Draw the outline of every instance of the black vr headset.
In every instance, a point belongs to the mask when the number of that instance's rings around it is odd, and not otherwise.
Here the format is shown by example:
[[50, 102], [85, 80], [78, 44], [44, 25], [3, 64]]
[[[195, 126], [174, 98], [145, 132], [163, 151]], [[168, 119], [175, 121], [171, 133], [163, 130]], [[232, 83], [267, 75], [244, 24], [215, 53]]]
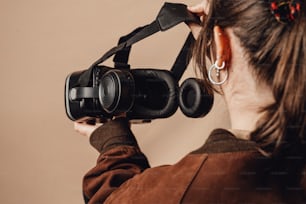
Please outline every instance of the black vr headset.
[[[127, 119], [134, 120], [150, 121], [153, 119], [171, 117], [179, 107], [184, 114], [189, 117], [196, 118], [205, 116], [211, 109], [213, 102], [213, 94], [204, 87], [200, 79], [190, 78], [184, 81], [179, 88], [179, 81], [189, 63], [191, 55], [190, 52], [191, 46], [194, 41], [192, 34], [190, 33], [174, 64], [170, 70], [152, 69], [131, 69], [128, 60], [131, 48], [133, 44], [159, 31], [165, 31], [183, 22], [188, 23], [200, 23], [200, 19], [188, 11], [186, 5], [182, 4], [165, 3], [159, 13], [155, 21], [145, 26], [137, 28], [129, 34], [120, 38], [118, 45], [107, 52], [86, 70], [72, 73], [66, 78], [65, 89], [65, 104], [67, 116], [74, 121], [103, 121], [126, 112]], [[100, 64], [114, 55], [114, 69]]]

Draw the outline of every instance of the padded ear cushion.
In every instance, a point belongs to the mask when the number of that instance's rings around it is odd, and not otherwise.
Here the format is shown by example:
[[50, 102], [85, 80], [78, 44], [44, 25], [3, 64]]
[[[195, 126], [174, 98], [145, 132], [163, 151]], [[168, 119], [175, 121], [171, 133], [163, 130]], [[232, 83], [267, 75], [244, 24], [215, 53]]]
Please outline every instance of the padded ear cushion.
[[131, 71], [134, 78], [136, 91], [135, 96], [134, 106], [127, 116], [131, 115], [133, 119], [148, 119], [165, 118], [169, 117], [175, 113], [178, 107], [178, 98], [177, 100], [178, 92], [178, 85], [171, 72], [167, 70], [145, 69], [133, 69]]
[[211, 109], [212, 108], [214, 99], [213, 94], [208, 91], [203, 85], [203, 84], [200, 79], [192, 78], [188, 78], [190, 79], [185, 80], [181, 86], [180, 88], [179, 95], [179, 105], [181, 110], [185, 115], [189, 117], [194, 118], [204, 117]]

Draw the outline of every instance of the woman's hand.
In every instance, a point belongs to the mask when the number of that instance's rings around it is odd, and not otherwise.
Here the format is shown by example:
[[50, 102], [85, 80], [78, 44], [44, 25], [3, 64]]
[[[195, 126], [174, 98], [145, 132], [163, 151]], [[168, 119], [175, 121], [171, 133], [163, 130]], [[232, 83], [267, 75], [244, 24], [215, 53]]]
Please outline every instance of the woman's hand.
[[88, 137], [89, 138], [92, 133], [99, 127], [103, 124], [99, 124], [91, 125], [86, 123], [74, 122], [74, 129], [79, 133], [84, 136]]
[[[187, 8], [190, 12], [194, 13], [200, 17], [201, 19], [201, 21], [203, 21], [205, 20], [205, 16], [208, 14], [209, 8], [208, 0], [203, 0], [202, 2], [194, 6], [188, 6]], [[195, 38], [196, 40], [199, 35], [200, 31], [202, 27], [202, 26], [199, 25], [194, 23], [190, 23], [189, 26], [193, 35]]]
[[[104, 124], [102, 123], [104, 122], [100, 123], [95, 123], [94, 125], [86, 123], [87, 122], [74, 122], [74, 127], [75, 131], [76, 131], [82, 135], [87, 137], [89, 138], [94, 131], [99, 127]], [[123, 113], [119, 114], [120, 115], [114, 117], [113, 119], [125, 117], [124, 118], [126, 117], [126, 113]], [[107, 120], [103, 121], [106, 122], [106, 121]]]
[[209, 11], [209, 1], [207, 0], [203, 0], [202, 2], [196, 5], [192, 6], [188, 6], [188, 10], [191, 12], [196, 14], [201, 17], [207, 15]]

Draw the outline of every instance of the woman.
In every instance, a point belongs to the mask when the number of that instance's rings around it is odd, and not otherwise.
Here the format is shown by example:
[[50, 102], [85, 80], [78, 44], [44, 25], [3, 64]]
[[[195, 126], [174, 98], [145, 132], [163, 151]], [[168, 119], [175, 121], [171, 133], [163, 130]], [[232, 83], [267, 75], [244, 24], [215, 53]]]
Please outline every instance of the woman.
[[[196, 62], [201, 71], [205, 84], [223, 95], [229, 110], [231, 122], [231, 130], [217, 129], [213, 131], [203, 146], [188, 155], [175, 165], [150, 168], [145, 156], [141, 152], [125, 118], [118, 118], [99, 127], [75, 123], [75, 129], [81, 133], [90, 137], [91, 144], [101, 153], [96, 167], [87, 173], [84, 179], [84, 198], [89, 203], [253, 203], [305, 203], [304, 165], [306, 156], [305, 137], [306, 31], [306, 1], [264, 0], [205, 0], [200, 4], [188, 9], [201, 16], [203, 24], [200, 28], [195, 25], [189, 25], [197, 39], [194, 54]], [[213, 65], [207, 66], [209, 60]]]

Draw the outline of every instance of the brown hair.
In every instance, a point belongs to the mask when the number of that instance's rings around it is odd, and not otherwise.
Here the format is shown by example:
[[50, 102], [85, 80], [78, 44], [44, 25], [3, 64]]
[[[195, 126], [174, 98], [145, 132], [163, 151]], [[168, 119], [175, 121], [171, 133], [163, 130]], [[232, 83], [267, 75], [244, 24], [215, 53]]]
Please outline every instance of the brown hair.
[[301, 0], [301, 10], [297, 19], [286, 24], [278, 22], [271, 12], [270, 5], [267, 0], [210, 0], [210, 10], [202, 29], [201, 33], [196, 43], [194, 53], [196, 63], [200, 69], [207, 86], [212, 88], [207, 79], [206, 65], [207, 57], [213, 58], [210, 52], [215, 49], [213, 47], [213, 26], [218, 25], [224, 29], [230, 27], [238, 38], [243, 48], [249, 64], [254, 68], [254, 73], [259, 83], [265, 83], [271, 87], [275, 101], [275, 103], [264, 108], [264, 115], [257, 124], [257, 128], [252, 132], [251, 137], [262, 151], [271, 156], [297, 156], [301, 158], [305, 158], [305, 124], [306, 120], [305, 116], [306, 54], [306, 30], [305, 3]]

